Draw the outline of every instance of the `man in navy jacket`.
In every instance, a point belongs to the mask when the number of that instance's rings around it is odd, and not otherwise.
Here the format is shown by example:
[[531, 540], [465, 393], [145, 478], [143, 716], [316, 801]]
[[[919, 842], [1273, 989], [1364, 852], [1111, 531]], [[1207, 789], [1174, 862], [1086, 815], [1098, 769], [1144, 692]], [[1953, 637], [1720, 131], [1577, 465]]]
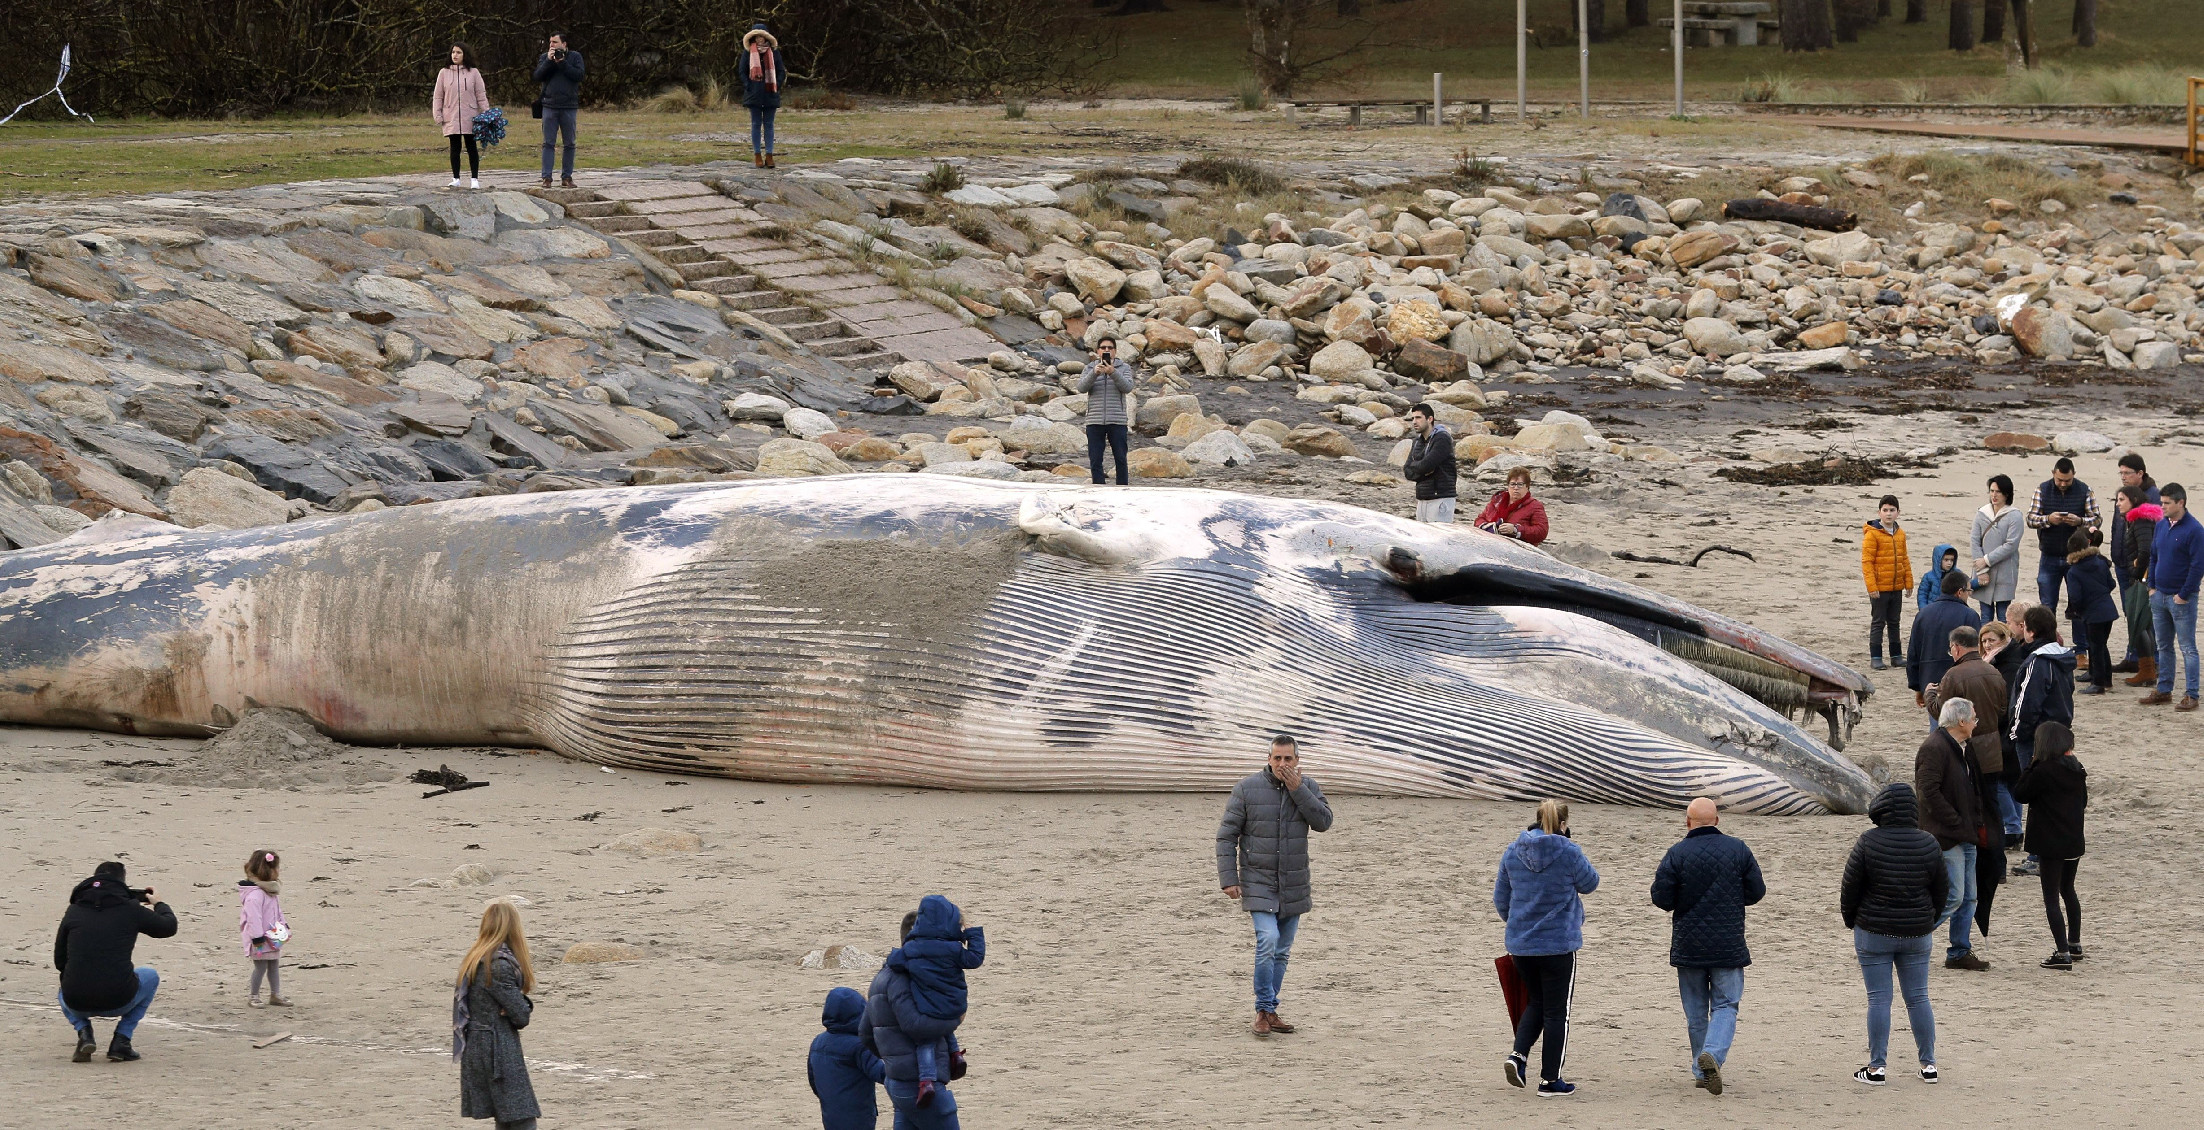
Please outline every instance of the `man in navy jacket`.
[[2171, 702], [2176, 645], [2185, 666], [2185, 694], [2175, 709], [2182, 711], [2197, 710], [2199, 689], [2198, 650], [2195, 638], [2200, 581], [2204, 581], [2204, 527], [2187, 511], [2185, 489], [2175, 482], [2161, 487], [2161, 505], [2165, 514], [2156, 525], [2147, 583], [2151, 602], [2154, 638], [2158, 654], [2158, 679], [2154, 692], [2139, 700], [2144, 706]]
[[1954, 663], [1950, 650], [1950, 636], [1953, 629], [1960, 627], [1980, 628], [1980, 616], [1966, 601], [1968, 579], [1963, 572], [1954, 569], [1943, 577], [1941, 597], [1918, 611], [1908, 643], [1907, 674], [1909, 688], [1916, 692], [1917, 705], [1927, 707], [1927, 698]]
[[1677, 970], [1692, 1054], [1692, 1073], [1699, 1086], [1718, 1096], [1723, 1091], [1721, 1069], [1734, 1038], [1744, 970], [1751, 961], [1745, 938], [1745, 908], [1762, 900], [1767, 890], [1757, 861], [1747, 845], [1718, 831], [1717, 805], [1709, 798], [1697, 798], [1686, 809], [1687, 836], [1669, 850], [1659, 866], [1650, 892], [1654, 905], [1673, 914], [1670, 964]]

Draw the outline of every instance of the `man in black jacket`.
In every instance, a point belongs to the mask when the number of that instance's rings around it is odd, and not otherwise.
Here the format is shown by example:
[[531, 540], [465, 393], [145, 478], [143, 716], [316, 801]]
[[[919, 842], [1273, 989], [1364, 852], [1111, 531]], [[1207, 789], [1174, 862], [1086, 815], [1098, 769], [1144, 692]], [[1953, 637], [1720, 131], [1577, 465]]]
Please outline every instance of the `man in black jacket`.
[[543, 122], [542, 179], [544, 189], [551, 187], [554, 154], [562, 132], [564, 141], [561, 186], [569, 188], [575, 187], [573, 180], [579, 100], [578, 89], [585, 73], [585, 63], [582, 54], [568, 47], [563, 34], [555, 33], [549, 37], [546, 53], [540, 56], [532, 75], [541, 86], [540, 101]]
[[159, 901], [151, 888], [134, 892], [126, 886], [124, 864], [113, 861], [100, 864], [92, 877], [77, 884], [55, 940], [54, 963], [60, 974], [59, 1004], [63, 1013], [77, 1031], [74, 1062], [88, 1062], [97, 1046], [90, 1017], [119, 1017], [106, 1057], [115, 1062], [141, 1059], [130, 1040], [154, 998], [160, 980], [156, 969], [133, 966], [132, 955], [137, 935], [166, 939], [177, 934], [178, 923], [169, 905]]
[[1949, 886], [1943, 912], [1951, 921], [1945, 967], [1973, 971], [1987, 970], [1988, 964], [1972, 952], [1971, 933], [1979, 891], [1977, 865], [1984, 823], [1980, 769], [1968, 746], [1980, 719], [1971, 699], [1955, 698], [1942, 702], [1937, 724], [1917, 751], [1914, 778], [1919, 804], [1918, 827], [1936, 837], [1942, 852]]
[[1712, 798], [1693, 799], [1686, 811], [1686, 838], [1671, 847], [1658, 867], [1650, 895], [1655, 906], [1673, 914], [1670, 963], [1677, 971], [1692, 1055], [1692, 1073], [1698, 1086], [1717, 1096], [1723, 1092], [1721, 1069], [1734, 1038], [1745, 967], [1751, 963], [1745, 939], [1745, 908], [1760, 901], [1767, 891], [1757, 860], [1747, 845], [1718, 831], [1718, 809]]
[[1403, 470], [1414, 483], [1418, 522], [1452, 524], [1455, 515], [1458, 469], [1453, 439], [1449, 431], [1436, 421], [1434, 410], [1427, 401], [1411, 407], [1408, 423], [1414, 437]]

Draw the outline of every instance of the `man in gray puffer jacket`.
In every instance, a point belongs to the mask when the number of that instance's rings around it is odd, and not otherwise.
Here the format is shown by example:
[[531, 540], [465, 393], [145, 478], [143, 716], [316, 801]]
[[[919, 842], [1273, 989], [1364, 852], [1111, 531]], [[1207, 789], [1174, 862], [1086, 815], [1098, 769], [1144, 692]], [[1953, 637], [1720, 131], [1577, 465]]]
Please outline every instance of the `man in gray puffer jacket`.
[[1300, 916], [1312, 908], [1307, 833], [1327, 831], [1334, 816], [1318, 785], [1300, 774], [1295, 739], [1281, 734], [1273, 739], [1267, 768], [1236, 784], [1216, 836], [1220, 885], [1228, 898], [1240, 900], [1252, 919], [1257, 938], [1253, 977], [1256, 999], [1255, 1036], [1293, 1032], [1296, 1027], [1277, 1016], [1278, 998]]

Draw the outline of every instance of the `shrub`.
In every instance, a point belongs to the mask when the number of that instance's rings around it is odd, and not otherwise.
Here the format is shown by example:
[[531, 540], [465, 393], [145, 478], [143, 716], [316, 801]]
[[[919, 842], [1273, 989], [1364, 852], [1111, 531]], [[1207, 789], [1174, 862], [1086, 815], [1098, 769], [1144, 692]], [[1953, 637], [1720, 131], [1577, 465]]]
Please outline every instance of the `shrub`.
[[1286, 179], [1271, 171], [1248, 160], [1223, 157], [1198, 157], [1182, 162], [1177, 169], [1177, 176], [1229, 189], [1241, 194], [1262, 196], [1284, 191], [1287, 187]]
[[699, 108], [697, 94], [688, 86], [674, 86], [666, 88], [641, 102], [641, 109], [651, 112], [664, 113], [696, 113]]
[[1244, 111], [1260, 111], [1270, 108], [1270, 96], [1254, 76], [1248, 75], [1240, 80], [1236, 93], [1237, 107]]
[[1021, 120], [1026, 117], [1027, 105], [1024, 100], [1016, 98], [1007, 98], [1004, 102], [1003, 109], [1004, 117], [1009, 120]]
[[926, 175], [920, 184], [921, 190], [932, 193], [944, 193], [965, 187], [965, 176], [961, 167], [944, 162], [936, 164]]

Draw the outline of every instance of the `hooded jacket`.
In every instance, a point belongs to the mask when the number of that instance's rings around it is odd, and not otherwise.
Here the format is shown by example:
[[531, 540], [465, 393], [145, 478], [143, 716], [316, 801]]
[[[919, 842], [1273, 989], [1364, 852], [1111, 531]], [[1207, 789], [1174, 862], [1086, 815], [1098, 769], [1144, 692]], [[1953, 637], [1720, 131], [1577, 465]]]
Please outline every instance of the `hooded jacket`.
[[2085, 853], [2084, 819], [2088, 796], [2086, 771], [2077, 757], [2066, 754], [2035, 759], [2012, 789], [2015, 799], [2028, 805], [2025, 845], [2028, 851], [2047, 859], [2076, 859]]
[[901, 947], [889, 954], [885, 963], [908, 976], [915, 1008], [926, 1017], [948, 1023], [938, 1030], [928, 1026], [917, 1035], [946, 1035], [963, 1017], [968, 1007], [968, 992], [963, 970], [979, 968], [984, 962], [986, 949], [982, 927], [961, 927], [962, 912], [944, 896], [930, 895], [923, 897], [913, 928]]
[[541, 101], [544, 109], [579, 109], [579, 86], [585, 75], [585, 63], [581, 53], [568, 47], [562, 60], [554, 60], [548, 52], [541, 55], [533, 71], [534, 80], [541, 85]]
[[1981, 558], [1989, 562], [1986, 572], [1974, 594], [1974, 600], [1985, 603], [2005, 603], [2015, 598], [2019, 575], [2019, 552], [2025, 528], [2025, 515], [2019, 507], [2009, 505], [1994, 516], [1987, 502], [1975, 515], [1970, 536], [1970, 555], [1961, 565], [1972, 573], [1974, 559]]
[[1534, 827], [1523, 832], [1502, 854], [1493, 897], [1494, 906], [1506, 922], [1506, 951], [1511, 955], [1529, 957], [1572, 953], [1581, 948], [1584, 911], [1581, 896], [1595, 891], [1601, 879], [1579, 846], [1566, 836], [1549, 834]]
[[[2134, 508], [2129, 508], [2125, 520], [2112, 522], [2106, 545], [2123, 588], [2142, 574], [2131, 569], [2128, 563], [2133, 557], [2133, 547], [2130, 543], [2139, 530], [2147, 530], [2147, 524], [2139, 526], [2134, 523]], [[2143, 474], [2141, 483], [2146, 505], [2157, 511], [2147, 520], [2154, 523], [2163, 511], [2156, 508], [2161, 497], [2156, 483], [2148, 474]]]
[[808, 1056], [807, 1073], [810, 1088], [819, 1101], [825, 1130], [874, 1130], [877, 1124], [877, 1097], [873, 1086], [886, 1080], [885, 1064], [869, 1047], [862, 1032], [867, 999], [850, 987], [836, 987], [828, 993], [822, 1011], [823, 1031], [813, 1039]]
[[432, 116], [445, 136], [472, 135], [474, 131], [473, 118], [491, 108], [480, 71], [475, 68], [450, 65], [440, 70], [432, 92]]
[[1659, 865], [1650, 892], [1655, 907], [1673, 914], [1670, 965], [1681, 968], [1740, 968], [1752, 964], [1745, 936], [1745, 908], [1761, 901], [1767, 891], [1761, 871], [1750, 847], [1710, 826], [1691, 829], [1684, 839], [1671, 847]]
[[1941, 597], [1917, 614], [1907, 646], [1907, 681], [1909, 689], [1922, 693], [1930, 685], [1938, 682], [1953, 663], [1950, 653], [1950, 633], [1958, 627], [1980, 627], [1980, 614], [1959, 594], [1949, 594]]
[[2001, 715], [2002, 720], [1999, 732], [2003, 756], [2000, 778], [2009, 783], [2017, 780], [2020, 770], [2010, 725], [2014, 703], [2014, 691], [2020, 682], [2027, 660], [2040, 645], [2032, 642], [2016, 639], [2000, 650], [1991, 662], [2004, 681], [2007, 688], [2007, 703]]
[[[752, 109], [777, 109], [781, 104], [781, 96], [788, 82], [784, 58], [776, 38], [761, 26], [755, 26], [744, 35], [741, 51], [735, 61], [743, 86], [742, 105]], [[753, 40], [762, 39], [768, 65], [774, 69], [773, 81], [770, 85], [761, 78], [753, 79], [750, 72], [750, 48]]]
[[1531, 545], [1540, 545], [1549, 534], [1548, 518], [1541, 501], [1527, 493], [1521, 504], [1512, 504], [1507, 490], [1503, 488], [1492, 496], [1477, 517], [1475, 524], [1480, 527], [1502, 523], [1516, 525], [1520, 540]]
[[1914, 776], [1918, 807], [1917, 826], [1935, 837], [1941, 851], [1964, 845], [1981, 845], [1983, 821], [1979, 769], [1971, 755], [1949, 731], [1940, 726], [1932, 730], [1917, 751]]
[[2129, 508], [2123, 521], [2116, 528], [2125, 527], [2126, 537], [2117, 545], [2114, 560], [2123, 587], [2143, 581], [2148, 575], [2153, 557], [2156, 527], [2163, 517], [2163, 508], [2154, 502]]
[[1241, 781], [1233, 790], [1215, 839], [1220, 887], [1240, 886], [1242, 908], [1249, 913], [1270, 912], [1284, 917], [1307, 913], [1313, 906], [1308, 833], [1326, 831], [1333, 823], [1333, 813], [1315, 781], [1304, 772], [1300, 789], [1289, 791], [1267, 767]]
[[1906, 590], [1912, 587], [1913, 580], [1904, 529], [1886, 530], [1875, 520], [1864, 523], [1861, 550], [1861, 568], [1866, 589], [1871, 594]]
[[1458, 497], [1458, 463], [1456, 458], [1454, 440], [1449, 430], [1434, 421], [1428, 432], [1413, 438], [1402, 471], [1415, 485], [1414, 497], [1420, 501]]
[[2109, 560], [2095, 548], [2068, 554], [2068, 571], [2065, 579], [2069, 592], [2068, 616], [2072, 622], [2085, 625], [2114, 622], [2119, 619], [2119, 610], [2113, 596], [2117, 583]]
[[2013, 704], [2008, 732], [2019, 758], [2017, 765], [2023, 768], [2032, 757], [2035, 730], [2042, 722], [2055, 721], [2071, 726], [2073, 722], [2074, 674], [2078, 659], [2070, 646], [2050, 641], [2036, 648], [2021, 667], [2019, 683], [2013, 688]]
[[919, 1013], [912, 997], [910, 980], [905, 971], [884, 964], [870, 984], [862, 1029], [867, 1046], [883, 1063], [887, 1079], [916, 1083], [919, 1077], [916, 1049], [921, 1046], [932, 1046], [937, 1067], [950, 1064], [958, 1046], [953, 1036], [920, 1036], [917, 1031], [939, 1024]]
[[130, 894], [121, 872], [99, 874], [77, 883], [55, 938], [54, 965], [60, 973], [62, 1001], [82, 1015], [116, 1010], [130, 1003], [140, 990], [132, 955], [138, 935], [166, 939], [178, 933], [178, 921], [166, 902], [143, 905]]
[[1944, 702], [1964, 697], [1975, 707], [1978, 727], [1967, 745], [1976, 760], [1978, 771], [1986, 776], [2000, 773], [2003, 762], [2002, 723], [2011, 698], [2005, 680], [1994, 666], [1977, 651], [1967, 653], [1944, 674], [1938, 684], [1938, 693], [1929, 702], [1930, 712], [1939, 716]]
[[1891, 937], [1918, 937], [1932, 932], [1941, 919], [1949, 887], [1948, 875], [1937, 839], [1917, 826], [1918, 802], [1911, 786], [1896, 782], [1886, 785], [1870, 803], [1869, 816], [1876, 826], [1861, 835], [1853, 847], [1843, 873], [1839, 905], [1845, 926]]
[[[1943, 595], [1942, 584], [1944, 576], [1949, 572], [1963, 571], [1967, 562], [1957, 561], [1958, 552], [1957, 547], [1948, 543], [1936, 545], [1932, 555], [1929, 569], [1925, 571], [1916, 587], [1916, 599], [1917, 609], [1924, 609]], [[1943, 567], [1942, 563], [1947, 552], [1955, 557], [1954, 567], [1948, 570]]]
[[[238, 883], [241, 900], [240, 917], [240, 931], [247, 957], [254, 957], [254, 939], [265, 939], [273, 927], [280, 924], [289, 929], [279, 901], [279, 885], [274, 881], [262, 882], [244, 878]], [[265, 958], [273, 955], [264, 951], [259, 957]]]

